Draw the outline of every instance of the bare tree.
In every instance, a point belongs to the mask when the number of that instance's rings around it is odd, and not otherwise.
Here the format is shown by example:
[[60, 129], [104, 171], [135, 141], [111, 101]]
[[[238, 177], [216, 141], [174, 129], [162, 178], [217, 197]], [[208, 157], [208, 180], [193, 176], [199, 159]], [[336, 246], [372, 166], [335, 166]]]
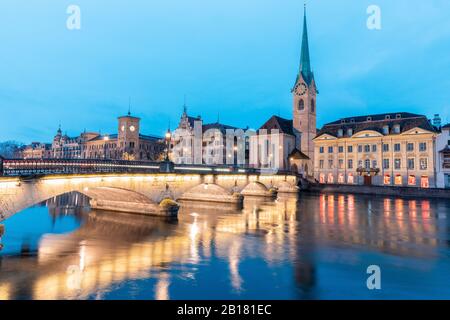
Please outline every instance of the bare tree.
[[23, 144], [15, 141], [6, 141], [4, 142], [0, 142], [0, 157], [7, 158], [14, 158], [19, 148], [23, 146]]

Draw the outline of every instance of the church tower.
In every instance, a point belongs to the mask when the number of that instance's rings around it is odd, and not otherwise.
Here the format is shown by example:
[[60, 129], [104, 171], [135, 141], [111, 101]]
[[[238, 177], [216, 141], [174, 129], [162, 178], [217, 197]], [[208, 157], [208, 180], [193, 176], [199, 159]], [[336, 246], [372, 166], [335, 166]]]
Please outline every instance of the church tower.
[[316, 96], [318, 93], [315, 82], [313, 73], [311, 69], [311, 64], [310, 59], [306, 15], [306, 5], [304, 11], [303, 29], [301, 53], [300, 65], [295, 84], [292, 90], [293, 100], [293, 127], [301, 136], [299, 149], [310, 158], [310, 164], [308, 167], [312, 169], [312, 164], [314, 160], [314, 145], [312, 140], [316, 135]]

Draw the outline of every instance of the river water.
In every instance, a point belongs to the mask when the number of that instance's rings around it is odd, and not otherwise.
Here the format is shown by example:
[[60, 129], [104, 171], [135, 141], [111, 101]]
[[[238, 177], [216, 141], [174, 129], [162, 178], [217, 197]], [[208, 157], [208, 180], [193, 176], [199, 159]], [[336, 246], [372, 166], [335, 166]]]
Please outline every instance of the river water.
[[[45, 203], [25, 210], [4, 221], [5, 233], [1, 241], [4, 246], [0, 254], [0, 299], [420, 299], [450, 299], [450, 200], [408, 199], [342, 194], [303, 194], [299, 196], [281, 196], [276, 199], [246, 199], [242, 210], [211, 204], [184, 204], [177, 219], [168, 219], [90, 210], [88, 199], [79, 194], [72, 193], [49, 200]], [[369, 290], [367, 286], [367, 268], [373, 264], [380, 268], [380, 290]]]

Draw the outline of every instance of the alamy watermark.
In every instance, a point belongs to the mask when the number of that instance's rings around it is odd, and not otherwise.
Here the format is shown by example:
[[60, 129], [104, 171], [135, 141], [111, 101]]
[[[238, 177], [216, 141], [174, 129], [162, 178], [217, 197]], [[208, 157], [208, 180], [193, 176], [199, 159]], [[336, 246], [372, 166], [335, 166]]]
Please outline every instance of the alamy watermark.
[[366, 284], [368, 289], [371, 290], [381, 290], [381, 268], [377, 265], [371, 265], [367, 268], [366, 272], [370, 275], [367, 279]]
[[66, 26], [68, 30], [80, 30], [81, 28], [81, 10], [79, 6], [78, 5], [74, 5], [72, 4], [67, 7], [66, 13], [69, 15], [66, 21]]
[[368, 29], [371, 30], [381, 30], [382, 26], [381, 17], [381, 10], [380, 6], [376, 5], [369, 5], [367, 9], [367, 14], [370, 16], [367, 18], [367, 22], [366, 24]]

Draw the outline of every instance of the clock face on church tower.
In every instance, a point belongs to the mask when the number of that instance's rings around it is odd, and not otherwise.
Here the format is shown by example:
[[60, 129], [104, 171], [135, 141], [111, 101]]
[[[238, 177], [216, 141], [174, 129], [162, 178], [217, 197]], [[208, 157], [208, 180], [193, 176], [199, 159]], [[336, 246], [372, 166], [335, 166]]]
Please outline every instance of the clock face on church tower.
[[295, 93], [298, 95], [304, 95], [306, 93], [307, 89], [306, 85], [304, 83], [300, 83], [296, 85], [295, 89]]

